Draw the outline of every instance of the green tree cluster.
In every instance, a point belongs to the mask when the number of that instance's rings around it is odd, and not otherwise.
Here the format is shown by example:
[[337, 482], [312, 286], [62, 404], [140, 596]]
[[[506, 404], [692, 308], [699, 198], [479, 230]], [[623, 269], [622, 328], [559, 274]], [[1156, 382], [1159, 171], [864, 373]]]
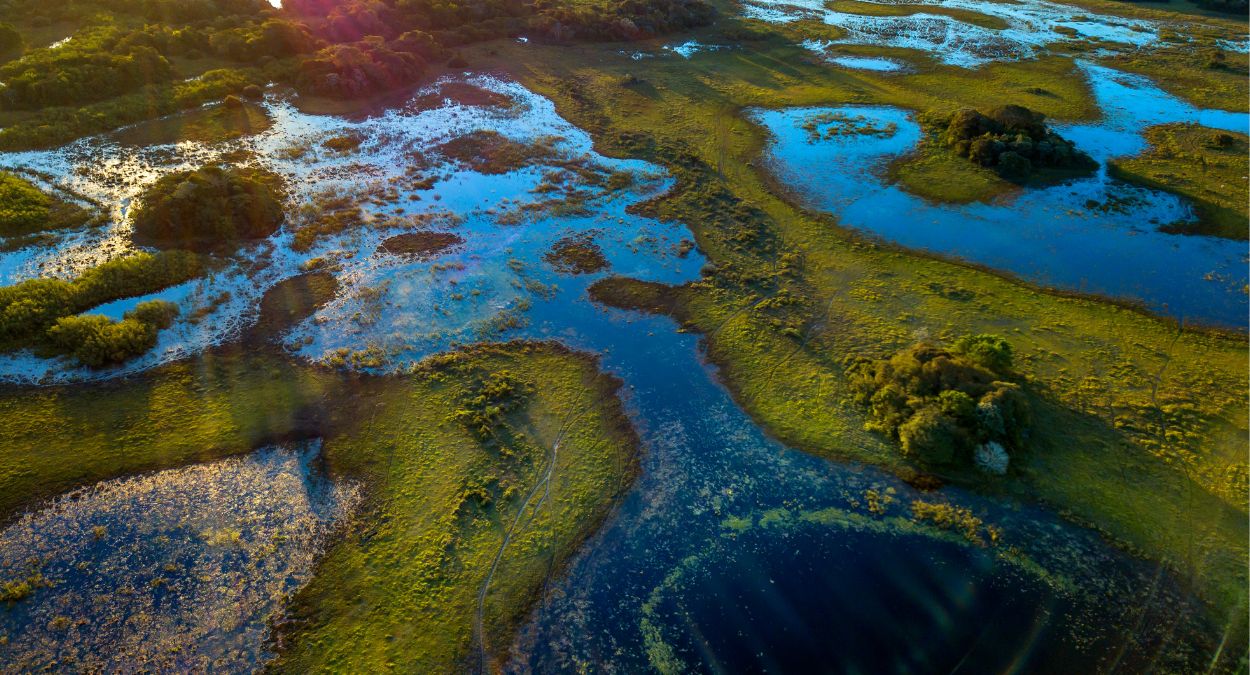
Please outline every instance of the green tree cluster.
[[157, 344], [158, 331], [170, 327], [179, 312], [178, 306], [170, 301], [152, 300], [140, 303], [133, 309], [125, 313], [122, 321], [115, 321], [103, 315], [83, 314], [59, 318], [47, 332], [49, 344], [59, 352], [72, 356], [81, 364], [94, 368], [120, 363], [147, 352]]
[[168, 248], [207, 250], [237, 245], [241, 240], [264, 238], [275, 232], [285, 219], [281, 189], [281, 180], [277, 175], [257, 169], [206, 166], [197, 170], [173, 173], [158, 179], [146, 191], [133, 219], [135, 240], [146, 245]]
[[0, 288], [0, 349], [13, 349], [40, 345], [47, 337], [47, 332], [59, 319], [77, 314], [92, 307], [121, 298], [145, 295], [196, 277], [202, 272], [202, 262], [196, 254], [186, 251], [170, 251], [153, 254], [140, 253], [110, 261], [87, 271], [72, 281], [48, 278], [31, 279], [14, 285]]
[[1029, 401], [1017, 384], [1011, 382], [1012, 348], [1006, 340], [998, 336], [981, 334], [961, 338], [949, 349], [923, 344], [914, 345], [886, 359], [852, 358], [847, 365], [857, 403], [869, 407], [871, 418], [865, 427], [891, 436], [899, 441], [904, 455], [922, 464], [935, 467], [959, 467], [971, 464], [977, 447], [993, 442], [1011, 452], [1021, 447], [1030, 422]]
[[1019, 105], [1007, 105], [994, 108], [984, 113], [968, 108], [957, 111], [947, 120], [942, 136], [942, 141], [957, 154], [985, 167], [992, 168], [1005, 178], [1012, 180], [1026, 180], [1036, 169], [1055, 168], [1092, 170], [1098, 165], [1085, 153], [1076, 148], [1074, 144], [1050, 130], [1044, 122], [1044, 115]]

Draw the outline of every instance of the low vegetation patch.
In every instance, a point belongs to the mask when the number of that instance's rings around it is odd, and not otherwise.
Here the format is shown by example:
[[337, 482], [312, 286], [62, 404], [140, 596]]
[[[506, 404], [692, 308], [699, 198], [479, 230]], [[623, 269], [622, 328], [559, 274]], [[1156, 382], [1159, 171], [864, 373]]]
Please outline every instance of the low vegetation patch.
[[189, 141], [213, 144], [259, 133], [271, 127], [273, 121], [262, 107], [229, 93], [222, 103], [143, 123], [115, 133], [118, 142], [139, 146], [170, 144]]
[[429, 260], [464, 243], [464, 239], [457, 234], [446, 232], [422, 231], [397, 235], [384, 240], [379, 246], [379, 250], [386, 253], [415, 260]]
[[1247, 177], [1250, 173], [1246, 135], [1219, 131], [1191, 124], [1173, 124], [1153, 127], [1147, 130], [1146, 137], [1150, 144], [1147, 151], [1135, 157], [1112, 160], [1109, 165], [1112, 174], [1120, 179], [1177, 194], [1193, 202], [1198, 218], [1196, 222], [1167, 224], [1160, 229], [1177, 233], [1207, 235], [1244, 240], [1250, 237], [1247, 190]]
[[435, 151], [447, 158], [480, 173], [491, 175], [508, 173], [529, 165], [552, 159], [556, 156], [554, 148], [555, 138], [540, 138], [531, 143], [521, 143], [508, 138], [494, 131], [482, 130], [461, 136], [436, 147]]
[[134, 215], [135, 240], [140, 243], [165, 248], [186, 248], [196, 250], [209, 250], [237, 246], [241, 241], [263, 238], [275, 232], [285, 219], [280, 178], [274, 174], [255, 169], [227, 168], [208, 166], [197, 170], [174, 173], [160, 178], [144, 194], [141, 205]]
[[322, 271], [311, 271], [282, 281], [267, 291], [260, 304], [260, 314], [252, 334], [262, 339], [274, 338], [298, 324], [334, 299], [337, 295], [339, 286], [337, 278], [332, 274]]
[[558, 271], [567, 274], [585, 274], [594, 273], [607, 268], [609, 264], [600, 247], [594, 241], [591, 235], [586, 234], [565, 237], [556, 241], [548, 252], [544, 255], [544, 259]]

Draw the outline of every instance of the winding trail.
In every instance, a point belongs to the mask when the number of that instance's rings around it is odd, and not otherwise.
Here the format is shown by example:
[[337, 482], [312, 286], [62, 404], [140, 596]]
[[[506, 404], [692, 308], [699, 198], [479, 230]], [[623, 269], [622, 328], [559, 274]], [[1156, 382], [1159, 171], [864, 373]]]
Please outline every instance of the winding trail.
[[550, 483], [555, 471], [559, 448], [572, 425], [589, 411], [590, 406], [579, 406], [584, 395], [584, 390], [579, 390], [572, 409], [561, 423], [559, 430], [550, 450], [547, 467], [541, 478], [533, 485], [509, 527], [494, 557], [490, 568], [478, 592], [474, 620], [473, 635], [477, 666], [475, 670], [479, 674], [488, 672], [486, 660], [488, 653], [484, 631], [484, 603], [491, 584], [503, 556], [531, 503], [540, 490], [545, 488], [546, 492], [535, 508], [542, 505], [550, 491]]

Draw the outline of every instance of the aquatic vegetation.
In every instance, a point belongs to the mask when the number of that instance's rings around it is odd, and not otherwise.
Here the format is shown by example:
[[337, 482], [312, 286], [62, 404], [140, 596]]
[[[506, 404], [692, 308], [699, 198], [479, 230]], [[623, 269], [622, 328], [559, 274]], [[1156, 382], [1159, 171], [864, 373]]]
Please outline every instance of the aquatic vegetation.
[[552, 160], [555, 156], [554, 145], [559, 138], [539, 138], [531, 143], [518, 142], [492, 130], [481, 130], [458, 137], [438, 146], [434, 150], [441, 155], [486, 175], [498, 175], [515, 171], [525, 166]]
[[594, 241], [592, 235], [579, 235], [561, 238], [554, 243], [550, 251], [544, 255], [544, 259], [559, 271], [568, 274], [588, 274], [598, 272], [608, 267], [609, 263], [602, 250]]
[[[910, 504], [914, 520], [931, 522], [940, 529], [958, 531], [964, 538], [973, 543], [980, 544], [984, 543], [981, 533], [983, 521], [967, 509], [944, 503], [938, 503], [915, 500]], [[991, 525], [985, 528], [992, 542], [996, 539], [999, 531]]]
[[197, 170], [169, 174], [158, 179], [145, 192], [133, 218], [135, 241], [166, 248], [209, 250], [235, 247], [242, 241], [264, 238], [275, 232], [285, 219], [280, 177], [265, 171], [207, 166]]
[[1199, 220], [1191, 223], [1175, 223], [1162, 226], [1168, 231], [1189, 234], [1209, 235], [1244, 240], [1250, 235], [1248, 229], [1246, 177], [1250, 172], [1246, 135], [1215, 130], [1192, 124], [1171, 124], [1149, 128], [1145, 135], [1151, 146], [1143, 153], [1135, 157], [1112, 159], [1108, 168], [1117, 178], [1185, 196], [1194, 203]]
[[386, 239], [379, 246], [379, 250], [394, 255], [419, 260], [428, 260], [464, 243], [464, 239], [457, 234], [446, 232], [422, 231], [401, 234]]
[[327, 538], [360, 503], [360, 489], [351, 483], [329, 481], [313, 465], [317, 442], [264, 448], [243, 457], [104, 482], [65, 494], [19, 517], [0, 532], [0, 578], [29, 575], [11, 584], [9, 602], [0, 616], [1, 653], [7, 667], [32, 670], [70, 667], [125, 670], [206, 669], [243, 673], [271, 656], [265, 641], [269, 623], [281, 615], [286, 598], [308, 581]]

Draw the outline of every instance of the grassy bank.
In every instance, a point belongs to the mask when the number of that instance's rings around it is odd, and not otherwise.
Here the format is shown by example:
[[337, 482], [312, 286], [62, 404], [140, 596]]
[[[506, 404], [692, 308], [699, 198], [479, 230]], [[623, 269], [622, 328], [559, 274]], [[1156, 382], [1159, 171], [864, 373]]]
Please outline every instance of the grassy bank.
[[865, 242], [826, 217], [804, 211], [781, 195], [763, 168], [764, 133], [741, 114], [744, 107], [880, 102], [922, 109], [992, 104], [1029, 86], [1041, 89], [1038, 108], [1058, 118], [1085, 117], [1093, 105], [1064, 58], [995, 65], [971, 72], [936, 68], [905, 77], [884, 77], [822, 68], [780, 41], [763, 39], [735, 49], [700, 54], [688, 61], [654, 59], [642, 83], [621, 84], [637, 64], [605, 50], [496, 46], [495, 63], [555, 100], [561, 113], [593, 132], [600, 152], [637, 156], [663, 164], [678, 177], [678, 188], [645, 209], [658, 217], [685, 221], [716, 268], [704, 280], [654, 300], [706, 336], [708, 351], [743, 406], [771, 432], [792, 445], [829, 457], [864, 461], [906, 472], [893, 446], [863, 431], [864, 413], [850, 404], [841, 362], [848, 353], [880, 357], [922, 338], [942, 343], [964, 334], [993, 333], [1007, 336], [1016, 348], [1020, 372], [1047, 401], [1031, 451], [1005, 482], [983, 488], [1043, 501], [1073, 519], [1102, 529], [1121, 543], [1183, 571], [1223, 615], [1244, 607], [1246, 547], [1246, 342], [1242, 336], [1187, 330], [1128, 308], [1051, 293], [980, 270]]
[[[0, 519], [41, 498], [114, 476], [214, 459], [286, 439], [323, 437], [322, 464], [333, 475], [363, 482], [367, 504], [342, 539], [330, 549], [313, 583], [297, 598], [296, 621], [284, 627], [280, 671], [339, 669], [372, 672], [398, 666], [418, 672], [458, 672], [477, 660], [479, 645], [488, 662], [496, 660], [511, 644], [511, 633], [537, 597], [545, 580], [598, 525], [635, 475], [637, 441], [616, 397], [617, 381], [600, 373], [591, 359], [553, 345], [520, 343], [437, 356], [409, 376], [359, 377], [295, 363], [268, 354], [219, 353], [157, 369], [143, 376], [103, 385], [0, 389]], [[486, 434], [464, 418], [481, 406], [482, 387], [498, 375], [514, 384], [507, 401], [486, 400], [505, 409]]]
[[1172, 124], [1153, 127], [1145, 135], [1151, 146], [1139, 156], [1112, 160], [1108, 166], [1113, 175], [1127, 181], [1178, 194], [1192, 201], [1199, 221], [1175, 226], [1176, 231], [1188, 234], [1198, 234], [1245, 240], [1250, 236], [1247, 213], [1248, 206], [1246, 177], [1250, 172], [1246, 135], [1222, 132], [1195, 125]]

